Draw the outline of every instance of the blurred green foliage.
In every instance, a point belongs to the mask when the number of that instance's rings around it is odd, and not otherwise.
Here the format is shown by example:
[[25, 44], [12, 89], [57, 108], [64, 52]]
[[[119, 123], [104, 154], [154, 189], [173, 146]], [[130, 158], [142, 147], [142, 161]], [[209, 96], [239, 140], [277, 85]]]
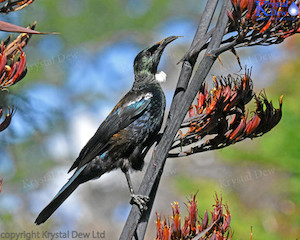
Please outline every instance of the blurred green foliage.
[[[285, 181], [278, 185], [276, 190], [279, 192], [284, 192], [286, 198], [293, 202], [294, 208], [290, 215], [283, 215], [279, 218], [279, 225], [286, 226], [281, 239], [293, 239], [296, 235], [291, 234], [299, 234], [300, 230], [300, 167], [299, 163], [300, 157], [300, 150], [299, 146], [300, 140], [300, 110], [299, 106], [300, 98], [299, 92], [300, 86], [299, 78], [300, 80], [300, 58], [295, 58], [282, 64], [279, 71], [279, 75], [275, 82], [268, 90], [270, 98], [275, 99], [280, 95], [284, 93], [284, 99], [283, 116], [281, 121], [275, 129], [258, 140], [255, 146], [255, 151], [249, 151], [246, 147], [241, 148], [238, 146], [232, 147], [220, 152], [225, 159], [236, 163], [243, 161], [249, 162], [249, 164], [258, 163], [262, 165], [273, 165], [280, 171], [284, 171], [288, 176]], [[299, 49], [296, 44], [297, 54], [300, 55]]]
[[140, 8], [145, 8], [145, 14], [135, 16], [128, 7], [128, 1], [121, 1], [117, 0], [105, 1], [92, 0], [86, 1], [79, 1], [53, 0], [51, 1], [42, 1], [35, 5], [35, 6], [32, 10], [28, 10], [27, 18], [43, 14], [37, 28], [60, 33], [65, 43], [67, 48], [71, 48], [75, 45], [78, 45], [87, 41], [96, 42], [99, 44], [104, 40], [108, 40], [109, 39], [118, 32], [122, 31], [127, 34], [131, 31], [137, 31], [142, 35], [149, 35], [149, 30], [155, 26], [168, 16], [167, 15], [165, 10], [171, 1], [167, 0], [159, 1], [161, 0], [147, 1], [139, 4], [138, 1], [135, 1], [137, 9], [141, 5], [147, 5]]

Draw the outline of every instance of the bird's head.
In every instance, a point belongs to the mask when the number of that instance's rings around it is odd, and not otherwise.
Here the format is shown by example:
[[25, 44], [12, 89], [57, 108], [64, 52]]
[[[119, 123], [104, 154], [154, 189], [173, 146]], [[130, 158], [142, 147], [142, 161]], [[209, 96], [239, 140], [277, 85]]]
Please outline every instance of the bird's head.
[[154, 45], [143, 50], [137, 55], [134, 61], [134, 71], [136, 78], [135, 80], [142, 80], [146, 78], [148, 78], [148, 76], [155, 75], [157, 72], [157, 68], [161, 58], [163, 51], [168, 44], [178, 38], [178, 36], [170, 36], [155, 44]]

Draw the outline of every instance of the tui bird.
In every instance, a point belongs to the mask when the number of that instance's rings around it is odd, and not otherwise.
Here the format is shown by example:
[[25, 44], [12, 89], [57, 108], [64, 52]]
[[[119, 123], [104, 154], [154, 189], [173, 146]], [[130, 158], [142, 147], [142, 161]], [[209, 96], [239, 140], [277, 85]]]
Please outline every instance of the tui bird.
[[129, 169], [141, 170], [144, 164], [144, 157], [149, 149], [157, 139], [157, 135], [161, 127], [165, 109], [165, 96], [159, 82], [160, 77], [157, 73], [157, 68], [164, 49], [169, 43], [178, 38], [177, 36], [171, 36], [141, 51], [136, 57], [134, 61], [134, 70], [135, 80], [131, 89], [119, 102], [97, 130], [93, 137], [88, 141], [71, 167], [68, 172], [76, 169], [69, 181], [65, 184], [50, 203], [44, 208], [35, 221], [37, 225], [46, 221], [53, 213], [70, 195], [79, 185], [87, 181], [97, 178], [110, 171], [119, 168], [125, 173], [131, 196], [131, 203], [137, 204], [141, 211], [145, 210], [148, 197], [134, 194], [134, 192], [129, 173]]

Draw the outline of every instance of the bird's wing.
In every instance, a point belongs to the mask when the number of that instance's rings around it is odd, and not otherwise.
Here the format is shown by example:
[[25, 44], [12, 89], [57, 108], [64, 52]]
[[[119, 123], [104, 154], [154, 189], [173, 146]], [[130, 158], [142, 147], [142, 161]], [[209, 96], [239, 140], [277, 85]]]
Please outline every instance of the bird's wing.
[[110, 138], [116, 133], [125, 128], [129, 125], [142, 114], [150, 102], [153, 94], [149, 93], [142, 92], [139, 94], [134, 94], [130, 92], [125, 95], [115, 107], [109, 115], [103, 122], [97, 130], [93, 137], [91, 138], [81, 151], [78, 157], [70, 168], [69, 172], [76, 168], [85, 164], [89, 162], [97, 156], [101, 154], [105, 151], [108, 144]]

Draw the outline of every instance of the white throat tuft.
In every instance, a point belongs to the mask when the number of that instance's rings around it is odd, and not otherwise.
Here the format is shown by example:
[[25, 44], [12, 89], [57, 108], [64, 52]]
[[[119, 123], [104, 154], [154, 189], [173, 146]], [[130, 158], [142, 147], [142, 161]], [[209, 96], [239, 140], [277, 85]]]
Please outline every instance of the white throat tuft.
[[155, 77], [158, 82], [166, 82], [166, 80], [167, 76], [165, 72], [161, 71], [160, 72], [155, 74]]

